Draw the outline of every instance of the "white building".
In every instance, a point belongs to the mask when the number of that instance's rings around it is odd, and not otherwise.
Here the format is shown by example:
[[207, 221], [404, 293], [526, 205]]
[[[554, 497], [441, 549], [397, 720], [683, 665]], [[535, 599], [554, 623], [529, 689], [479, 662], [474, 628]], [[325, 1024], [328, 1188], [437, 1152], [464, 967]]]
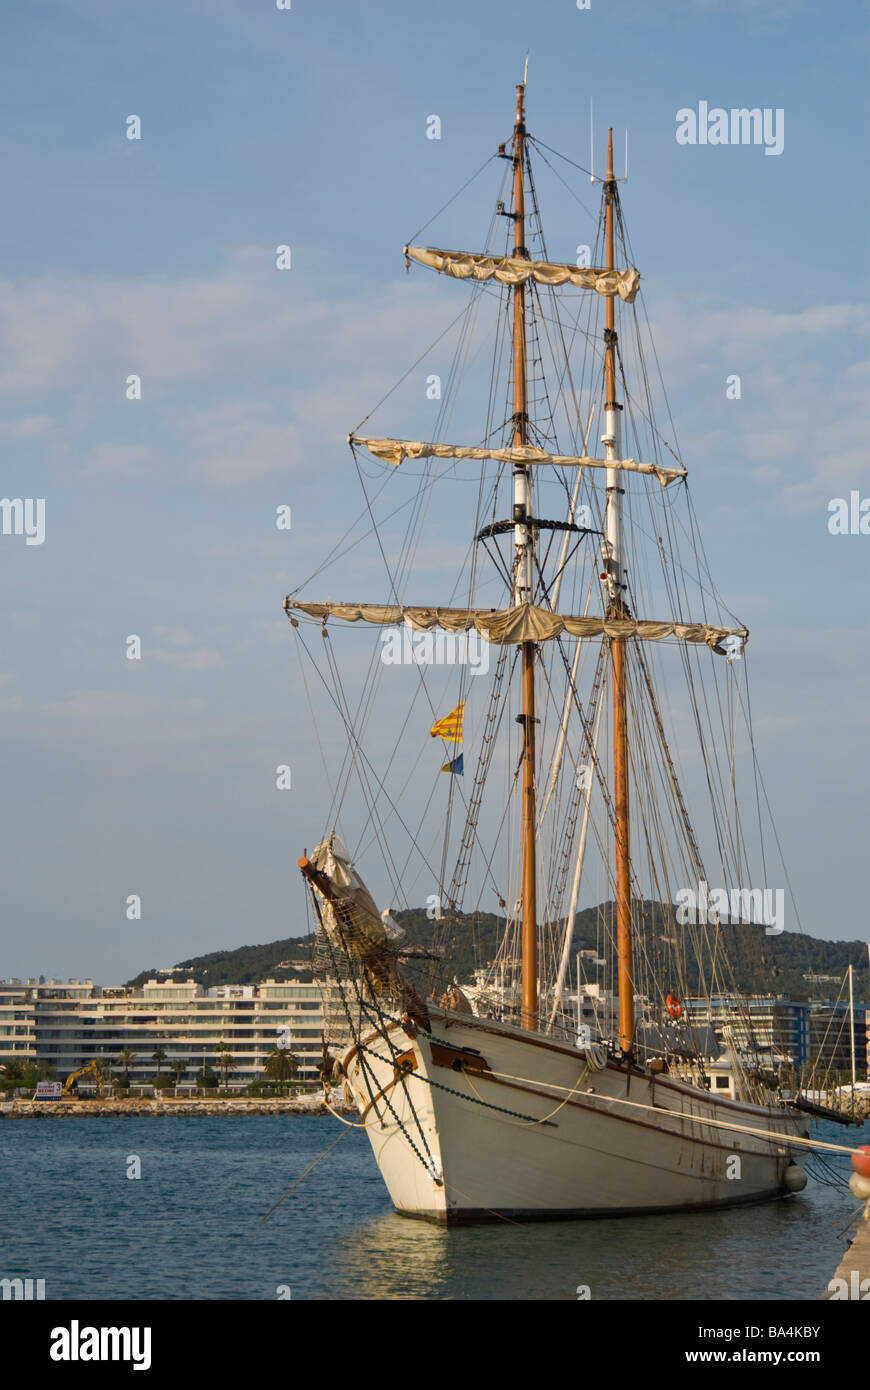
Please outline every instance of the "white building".
[[[270, 979], [254, 985], [228, 985], [206, 988], [191, 980], [179, 983], [154, 978], [139, 988], [95, 986], [92, 981], [0, 981], [0, 1066], [11, 1059], [49, 1064], [60, 1079], [92, 1060], [104, 1061], [106, 1071], [121, 1075], [125, 1069], [117, 1060], [125, 1050], [134, 1055], [128, 1069], [132, 1085], [148, 1083], [158, 1070], [171, 1075], [173, 1062], [185, 1062], [181, 1083], [191, 1084], [205, 1063], [218, 1070], [218, 1046], [222, 1041], [232, 1054], [233, 1066], [228, 1078], [230, 1086], [242, 1087], [262, 1078], [267, 1055], [277, 1046], [290, 1050], [299, 1059], [299, 1080], [318, 1081], [323, 1025], [323, 993], [335, 994], [335, 987]], [[152, 1055], [160, 1048], [167, 1054], [159, 1068]]]

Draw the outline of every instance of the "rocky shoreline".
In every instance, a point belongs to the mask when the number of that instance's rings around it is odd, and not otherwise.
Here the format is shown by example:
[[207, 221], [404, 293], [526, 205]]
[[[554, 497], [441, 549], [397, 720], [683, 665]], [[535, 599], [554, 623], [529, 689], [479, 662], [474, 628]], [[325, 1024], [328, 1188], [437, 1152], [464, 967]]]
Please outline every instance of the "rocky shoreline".
[[[870, 1093], [863, 1089], [856, 1090], [854, 1113], [856, 1119], [863, 1122], [870, 1120]], [[832, 1091], [829, 1103], [844, 1113], [851, 1114], [851, 1092], [849, 1087], [843, 1087], [836, 1091]]]
[[[274, 1100], [232, 1099], [188, 1099], [173, 1100], [116, 1100], [28, 1101], [18, 1100], [0, 1103], [0, 1118], [102, 1118], [109, 1117], [239, 1115], [324, 1115], [330, 1113], [322, 1101], [299, 1098]], [[334, 1110], [350, 1114], [342, 1100], [338, 1097], [330, 1102]]]

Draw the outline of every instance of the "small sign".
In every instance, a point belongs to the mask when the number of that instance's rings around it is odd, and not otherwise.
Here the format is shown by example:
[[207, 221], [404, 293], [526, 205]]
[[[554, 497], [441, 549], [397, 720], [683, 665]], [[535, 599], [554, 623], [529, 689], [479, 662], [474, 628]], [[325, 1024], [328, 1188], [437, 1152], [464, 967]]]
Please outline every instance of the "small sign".
[[57, 1100], [61, 1099], [62, 1093], [62, 1083], [58, 1081], [41, 1081], [37, 1083], [35, 1100]]

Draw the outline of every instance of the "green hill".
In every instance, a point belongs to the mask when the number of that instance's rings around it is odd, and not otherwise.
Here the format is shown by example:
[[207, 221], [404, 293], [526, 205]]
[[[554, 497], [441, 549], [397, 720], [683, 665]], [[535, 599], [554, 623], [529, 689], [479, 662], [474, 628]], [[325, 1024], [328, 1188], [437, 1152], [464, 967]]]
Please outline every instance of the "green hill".
[[[788, 931], [777, 937], [766, 937], [762, 927], [751, 925], [726, 925], [728, 951], [737, 987], [743, 992], [781, 995], [797, 999], [836, 997], [848, 964], [854, 965], [856, 1001], [870, 998], [867, 945], [859, 941], [828, 941]], [[253, 983], [268, 977], [292, 980], [310, 980], [313, 936], [309, 935], [208, 953], [184, 960], [163, 978], [177, 980], [193, 979], [205, 986]], [[460, 914], [449, 924], [431, 921], [422, 908], [393, 913], [407, 935], [402, 945], [426, 950], [439, 945], [444, 951], [444, 972], [465, 982], [477, 966], [493, 959], [506, 919], [491, 913]], [[661, 938], [685, 930], [675, 926], [672, 908], [649, 902], [637, 904], [646, 958], [654, 962], [662, 953]], [[612, 930], [613, 906], [611, 902], [576, 914], [572, 949], [599, 949]], [[691, 993], [701, 988], [696, 963], [690, 962], [687, 984]], [[126, 983], [138, 987], [158, 972], [150, 968]], [[806, 980], [807, 975], [835, 977], [829, 981]]]
[[[181, 961], [171, 972], [161, 974], [161, 978], [180, 981], [194, 978], [198, 983], [209, 986], [253, 983], [269, 977], [280, 979], [299, 979], [301, 973], [283, 962], [310, 960], [313, 937], [288, 938], [260, 945], [247, 945], [231, 950], [216, 951]], [[158, 974], [157, 969], [145, 969], [127, 983], [128, 986], [139, 987], [147, 980]]]

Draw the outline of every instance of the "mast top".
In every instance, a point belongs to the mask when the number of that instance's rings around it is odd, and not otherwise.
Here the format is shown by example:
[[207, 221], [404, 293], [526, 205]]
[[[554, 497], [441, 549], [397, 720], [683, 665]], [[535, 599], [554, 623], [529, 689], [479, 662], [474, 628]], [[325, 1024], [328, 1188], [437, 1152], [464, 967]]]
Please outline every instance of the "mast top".
[[612, 141], [613, 129], [608, 127], [608, 147], [607, 170], [603, 180], [595, 175], [594, 127], [592, 102], [590, 98], [590, 183], [612, 182], [610, 183], [627, 182], [628, 178], [628, 129], [625, 130], [625, 166], [624, 175], [618, 178], [614, 175]]

